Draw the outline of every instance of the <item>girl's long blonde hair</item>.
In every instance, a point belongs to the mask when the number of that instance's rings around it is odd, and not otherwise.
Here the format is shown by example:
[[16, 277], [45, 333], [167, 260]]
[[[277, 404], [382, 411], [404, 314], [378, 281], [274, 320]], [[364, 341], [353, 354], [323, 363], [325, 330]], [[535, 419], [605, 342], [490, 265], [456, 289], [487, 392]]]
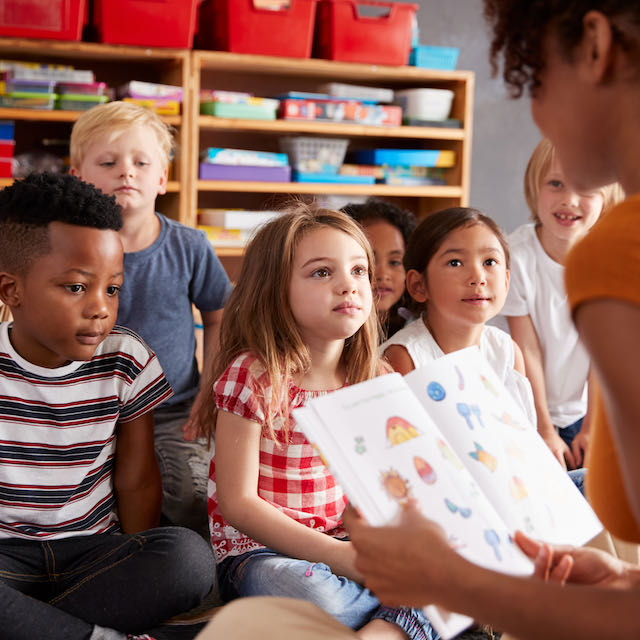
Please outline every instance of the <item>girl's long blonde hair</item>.
[[[301, 238], [310, 232], [328, 227], [344, 232], [358, 242], [365, 250], [369, 265], [369, 280], [371, 284], [373, 269], [373, 254], [365, 235], [359, 225], [347, 215], [341, 212], [298, 203], [259, 229], [247, 247], [238, 279], [224, 310], [220, 333], [220, 347], [218, 355], [210, 371], [204, 371], [202, 384], [210, 388], [237, 356], [244, 352], [250, 352], [259, 358], [267, 370], [272, 388], [271, 400], [266, 412], [266, 427], [274, 437], [274, 418], [285, 417], [285, 435], [288, 431], [286, 421], [289, 413], [287, 389], [293, 378], [309, 370], [311, 366], [309, 351], [302, 338], [290, 308], [289, 287], [296, 248]], [[380, 373], [380, 360], [378, 354], [378, 322], [376, 313], [372, 311], [365, 323], [355, 334], [346, 340], [343, 355], [347, 367], [348, 383], [352, 384], [372, 378]], [[198, 419], [201, 434], [211, 438], [215, 430], [217, 411], [210, 393]]]

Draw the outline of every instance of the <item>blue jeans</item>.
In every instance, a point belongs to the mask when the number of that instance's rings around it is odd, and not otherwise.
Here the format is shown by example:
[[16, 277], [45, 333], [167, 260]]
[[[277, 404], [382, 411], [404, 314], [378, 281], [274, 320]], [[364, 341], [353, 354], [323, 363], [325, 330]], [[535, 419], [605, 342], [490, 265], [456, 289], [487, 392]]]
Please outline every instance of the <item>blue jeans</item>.
[[[35, 638], [46, 638], [52, 640], [79, 640], [109, 637], [108, 629], [115, 629], [125, 633], [138, 633], [149, 629], [170, 617], [193, 608], [207, 595], [215, 581], [213, 558], [210, 548], [202, 538], [190, 530], [174, 527], [164, 527], [133, 534], [99, 534], [44, 541], [14, 539], [0, 539], [0, 640], [31, 640]], [[96, 626], [109, 628], [99, 633]]]
[[574, 438], [579, 432], [582, 426], [583, 418], [580, 419], [568, 426], [557, 429], [558, 434], [565, 443], [570, 447]]
[[207, 491], [209, 464], [212, 453], [208, 448], [205, 438], [187, 442], [183, 435], [183, 426], [187, 420], [192, 406], [192, 401], [188, 400], [171, 406], [158, 408], [154, 412], [154, 445], [162, 480], [162, 512], [171, 524], [186, 527], [196, 531], [206, 540], [210, 539], [207, 508]]
[[398, 625], [411, 640], [435, 640], [439, 638], [426, 619], [422, 610], [405, 608], [394, 609], [382, 606], [375, 596], [363, 586], [347, 578], [333, 574], [330, 568], [324, 563], [313, 563], [288, 557], [268, 549], [260, 549], [226, 559], [218, 565], [218, 580], [222, 598], [226, 601], [245, 596], [273, 596], [292, 597], [310, 601], [350, 628], [359, 629], [372, 619], [379, 618]]

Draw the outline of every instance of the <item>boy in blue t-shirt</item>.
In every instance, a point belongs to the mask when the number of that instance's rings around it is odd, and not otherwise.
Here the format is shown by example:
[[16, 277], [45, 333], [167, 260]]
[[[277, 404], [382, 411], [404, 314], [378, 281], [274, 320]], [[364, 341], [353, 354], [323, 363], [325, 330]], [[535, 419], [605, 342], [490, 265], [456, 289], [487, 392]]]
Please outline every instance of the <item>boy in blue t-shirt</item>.
[[205, 234], [167, 218], [154, 210], [156, 197], [166, 191], [168, 164], [173, 144], [171, 131], [155, 113], [131, 103], [114, 102], [95, 107], [80, 116], [73, 127], [70, 150], [72, 173], [115, 197], [123, 212], [123, 226], [120, 233], [124, 248], [125, 282], [120, 295], [120, 304], [117, 321], [140, 335], [156, 353], [174, 393], [173, 398], [155, 410], [155, 447], [162, 475], [163, 493], [162, 512], [171, 522], [192, 528], [208, 539], [206, 495], [210, 453], [204, 440], [193, 440], [196, 429], [195, 418], [200, 402], [198, 393], [199, 375], [195, 354], [196, 347], [192, 304], [200, 310], [204, 331], [204, 370], [217, 352], [219, 327], [223, 308], [231, 289], [229, 280]]
[[70, 638], [123, 639], [154, 627], [167, 618], [196, 606], [214, 585], [213, 563], [209, 546], [196, 533], [179, 527], [156, 528], [160, 517], [161, 483], [153, 445], [152, 409], [172, 394], [156, 357], [135, 334], [114, 326], [123, 278], [120, 207], [110, 198], [73, 176], [33, 175], [0, 191], [0, 300], [10, 309], [14, 321], [0, 323], [0, 603], [0, 636], [15, 639], [44, 637], [63, 640]]

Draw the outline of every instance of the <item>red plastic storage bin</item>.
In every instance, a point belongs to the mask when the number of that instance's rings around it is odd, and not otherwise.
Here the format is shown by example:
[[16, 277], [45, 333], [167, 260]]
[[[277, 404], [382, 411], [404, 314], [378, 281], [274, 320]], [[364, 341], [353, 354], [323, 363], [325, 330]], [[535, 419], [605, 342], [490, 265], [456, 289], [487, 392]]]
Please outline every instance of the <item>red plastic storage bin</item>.
[[0, 36], [70, 40], [81, 40], [86, 6], [86, 0], [0, 0]]
[[254, 0], [204, 0], [200, 7], [199, 23], [196, 44], [199, 48], [220, 50], [241, 53], [308, 58], [311, 54], [316, 5], [317, 0], [289, 0], [289, 7], [276, 10], [256, 7]]
[[[320, 0], [317, 15], [317, 35], [315, 55], [321, 58], [351, 62], [392, 65], [406, 65], [409, 60], [413, 22], [418, 8], [417, 4], [389, 2], [380, 2], [373, 0]], [[366, 8], [382, 9], [386, 14], [375, 16], [365, 15]]]
[[94, 24], [98, 33], [99, 40], [104, 43], [136, 45], [154, 47], [192, 48], [195, 31], [197, 0], [94, 0]]

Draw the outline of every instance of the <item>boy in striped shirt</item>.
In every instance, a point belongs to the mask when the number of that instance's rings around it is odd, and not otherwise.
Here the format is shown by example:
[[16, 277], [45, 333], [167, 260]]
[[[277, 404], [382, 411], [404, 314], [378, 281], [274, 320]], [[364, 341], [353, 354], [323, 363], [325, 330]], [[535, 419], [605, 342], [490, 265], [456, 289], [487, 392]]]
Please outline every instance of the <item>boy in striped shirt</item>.
[[71, 176], [40, 174], [18, 181], [0, 192], [0, 300], [10, 308], [14, 322], [0, 323], [0, 602], [0, 638], [123, 639], [152, 628], [167, 618], [196, 606], [213, 586], [213, 563], [208, 545], [194, 532], [176, 527], [158, 529], [161, 497], [160, 475], [154, 454], [152, 410], [172, 394], [155, 355], [133, 332], [114, 326], [123, 276], [123, 251], [118, 232], [122, 224], [121, 210], [113, 198]]

